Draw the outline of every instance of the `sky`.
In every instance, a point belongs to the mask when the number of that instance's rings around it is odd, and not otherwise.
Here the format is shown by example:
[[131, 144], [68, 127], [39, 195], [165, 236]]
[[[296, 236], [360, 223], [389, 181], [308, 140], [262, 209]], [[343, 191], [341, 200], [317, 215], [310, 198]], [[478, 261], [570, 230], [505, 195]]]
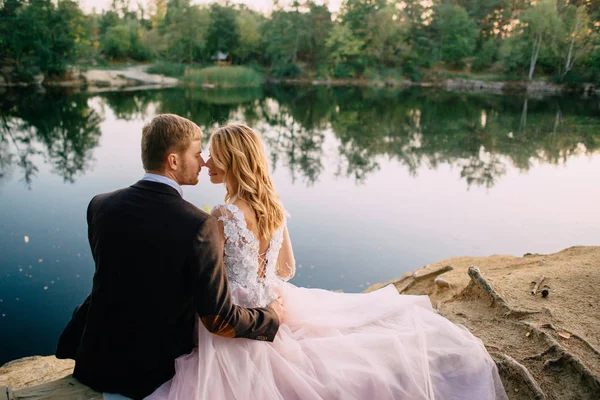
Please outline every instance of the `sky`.
[[[233, 0], [230, 2], [235, 4], [242, 3], [247, 4], [250, 8], [267, 13], [272, 10], [273, 0]], [[79, 0], [80, 5], [84, 11], [88, 12], [95, 8], [99, 11], [103, 9], [109, 9], [112, 0]], [[317, 3], [329, 3], [331, 12], [334, 12], [338, 10], [342, 0], [326, 0], [322, 1], [317, 1]], [[192, 3], [199, 4], [206, 4], [214, 2], [214, 0], [192, 0]], [[139, 2], [146, 6], [149, 0], [131, 0], [131, 4], [134, 5]], [[285, 4], [285, 0], [280, 2]]]

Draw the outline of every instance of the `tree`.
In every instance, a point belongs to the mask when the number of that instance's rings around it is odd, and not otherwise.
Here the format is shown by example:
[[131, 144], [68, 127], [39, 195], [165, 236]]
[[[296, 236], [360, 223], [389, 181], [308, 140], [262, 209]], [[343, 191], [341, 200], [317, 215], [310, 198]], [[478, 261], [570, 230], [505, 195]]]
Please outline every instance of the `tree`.
[[563, 51], [567, 54], [564, 59], [564, 65], [561, 74], [561, 79], [564, 79], [567, 74], [571, 71], [576, 61], [584, 54], [590, 51], [593, 40], [593, 35], [590, 26], [590, 19], [584, 6], [578, 7], [569, 4], [562, 13], [562, 18], [564, 29]]
[[549, 43], [556, 38], [557, 34], [562, 27], [562, 22], [559, 17], [553, 0], [542, 0], [541, 2], [530, 8], [525, 11], [521, 19], [521, 23], [523, 31], [522, 37], [530, 43], [531, 49], [531, 54], [529, 66], [528, 79], [532, 80], [540, 52], [544, 43]]
[[163, 21], [165, 17], [167, 9], [167, 0], [151, 0], [149, 3], [149, 12], [151, 24], [153, 28], [159, 27]]
[[0, 32], [1, 36], [0, 45], [3, 55], [11, 60], [14, 64], [21, 79], [28, 80], [35, 74], [42, 72], [47, 76], [59, 76], [65, 73], [69, 65], [76, 62], [80, 48], [79, 44], [86, 41], [85, 17], [76, 2], [68, 0], [60, 0], [56, 4], [49, 0], [32, 0], [28, 2], [17, 0], [8, 0], [2, 4]]
[[325, 43], [334, 25], [331, 19], [331, 14], [326, 5], [318, 5], [311, 0], [305, 5], [308, 7], [308, 11], [305, 15], [307, 22], [310, 60], [309, 61], [312, 67], [315, 68], [319, 64], [327, 62], [328, 56], [327, 48]]
[[240, 39], [240, 33], [236, 22], [237, 16], [236, 10], [228, 6], [222, 6], [213, 2], [210, 6], [210, 21], [207, 34], [207, 50], [211, 56], [220, 51], [230, 53], [239, 47]]
[[360, 54], [364, 44], [363, 42], [354, 36], [349, 26], [344, 24], [338, 24], [332, 29], [331, 33], [326, 42], [326, 44], [330, 52], [331, 58], [337, 63], [347, 63]]
[[242, 63], [248, 61], [251, 55], [255, 55], [259, 52], [261, 41], [261, 27], [264, 18], [258, 13], [244, 7], [238, 12], [236, 19], [236, 24], [239, 35], [239, 44], [235, 51], [236, 58]]
[[210, 23], [210, 18], [209, 11], [205, 8], [195, 5], [191, 6], [189, 0], [170, 0], [167, 4], [167, 9], [165, 17], [159, 28], [164, 41], [161, 46], [164, 56], [170, 61], [194, 63], [204, 58], [206, 52], [208, 31]]
[[286, 11], [282, 9], [278, 9], [273, 12], [270, 19], [263, 26], [263, 41], [267, 57], [273, 67], [272, 73], [279, 76], [295, 76], [301, 73], [297, 63], [301, 57], [310, 55], [311, 43], [310, 27], [307, 22], [307, 17], [305, 13], [300, 13], [297, 5], [296, 9], [292, 11]]
[[474, 51], [477, 38], [479, 34], [474, 21], [469, 16], [466, 10], [463, 7], [446, 4], [436, 7], [431, 27], [433, 34], [434, 41], [438, 50], [439, 58], [444, 61], [456, 64], [460, 63], [463, 59], [472, 55]]
[[410, 28], [410, 24], [404, 14], [391, 5], [380, 9], [367, 17], [367, 26], [369, 34], [364, 50], [365, 53], [368, 58], [368, 63], [379, 68], [383, 66], [388, 67], [394, 67], [402, 64], [410, 49], [407, 43], [406, 43]]

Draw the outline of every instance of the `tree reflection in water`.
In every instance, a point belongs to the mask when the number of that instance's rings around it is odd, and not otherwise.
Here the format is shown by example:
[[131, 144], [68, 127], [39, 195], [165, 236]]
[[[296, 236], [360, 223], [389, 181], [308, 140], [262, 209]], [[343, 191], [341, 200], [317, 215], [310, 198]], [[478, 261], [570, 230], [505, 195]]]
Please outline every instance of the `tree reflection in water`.
[[[89, 106], [87, 95], [58, 93], [37, 94], [11, 93], [0, 101], [1, 126], [0, 133], [0, 174], [7, 177], [14, 165], [20, 168], [28, 185], [39, 168], [35, 163], [36, 156], [41, 154], [66, 181], [73, 182], [78, 174], [85, 173], [101, 133], [99, 127], [106, 107], [110, 108], [119, 120], [149, 120], [153, 113], [175, 113], [193, 120], [207, 132], [229, 121], [245, 122], [263, 134], [273, 168], [289, 168], [293, 181], [299, 179], [307, 185], [317, 182], [325, 169], [325, 157], [336, 157], [336, 175], [363, 182], [380, 167], [382, 160], [391, 159], [406, 167], [414, 177], [422, 167], [435, 169], [445, 164], [457, 169], [468, 186], [492, 187], [506, 174], [508, 166], [524, 171], [539, 163], [559, 164], [574, 155], [596, 152], [600, 146], [599, 99], [549, 98], [538, 99], [522, 97], [447, 93], [439, 91], [409, 90], [403, 91], [345, 88], [268, 86], [263, 89], [216, 91], [177, 88], [153, 91], [117, 92], [98, 95], [101, 106], [96, 109]], [[332, 139], [337, 153], [331, 156], [324, 144]]]
[[10, 174], [12, 165], [16, 165], [22, 172], [25, 183], [30, 186], [33, 178], [40, 169], [35, 160], [39, 157], [52, 166], [53, 170], [67, 182], [74, 182], [77, 176], [85, 172], [93, 160], [93, 149], [98, 145], [101, 134], [100, 125], [103, 119], [101, 113], [88, 105], [88, 97], [80, 94], [69, 95], [61, 91], [51, 91], [46, 93], [34, 92], [10, 92], [5, 94], [0, 101], [0, 166], [3, 174]]

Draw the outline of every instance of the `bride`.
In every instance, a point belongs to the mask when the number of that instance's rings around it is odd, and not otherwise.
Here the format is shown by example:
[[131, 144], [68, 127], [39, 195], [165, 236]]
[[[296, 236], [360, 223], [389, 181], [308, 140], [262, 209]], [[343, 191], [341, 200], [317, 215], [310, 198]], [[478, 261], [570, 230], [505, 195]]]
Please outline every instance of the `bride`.
[[210, 157], [206, 162], [211, 182], [226, 186], [225, 204], [214, 207], [212, 214], [218, 219], [224, 250], [224, 257], [234, 303], [247, 307], [264, 307], [280, 295], [287, 314], [273, 343], [241, 339], [233, 340], [211, 334], [201, 323], [197, 325], [198, 349], [176, 360], [176, 376], [152, 395], [151, 399], [187, 400], [250, 399], [345, 399], [469, 399], [478, 400], [507, 399], [495, 365], [481, 342], [466, 329], [455, 325], [434, 311], [427, 296], [400, 295], [392, 285], [368, 294], [348, 294], [297, 287], [287, 282], [295, 274], [295, 262], [286, 222], [286, 213], [270, 177], [262, 143], [257, 133], [247, 126], [231, 124], [215, 130], [210, 139]]

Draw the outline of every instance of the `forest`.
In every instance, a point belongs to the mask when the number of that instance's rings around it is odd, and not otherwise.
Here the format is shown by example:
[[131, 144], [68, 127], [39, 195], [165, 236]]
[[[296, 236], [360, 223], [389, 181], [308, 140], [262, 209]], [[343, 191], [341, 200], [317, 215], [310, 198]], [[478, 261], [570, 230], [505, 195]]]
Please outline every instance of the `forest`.
[[109, 66], [121, 63], [148, 63], [157, 72], [176, 77], [184, 75], [186, 69], [227, 64], [249, 68], [269, 77], [283, 78], [366, 79], [386, 79], [422, 81], [455, 76], [491, 80], [518, 81], [545, 80], [563, 84], [600, 83], [600, 1], [594, 0], [345, 0], [334, 14], [326, 5], [310, 0], [283, 4], [275, 1], [271, 12], [266, 15], [242, 5], [225, 2], [199, 5], [187, 0], [150, 0], [142, 5], [128, 0], [114, 0], [109, 9], [84, 12], [78, 2], [70, 0], [0, 0], [0, 79], [26, 82], [41, 74], [48, 79], [60, 80], [76, 69]]

